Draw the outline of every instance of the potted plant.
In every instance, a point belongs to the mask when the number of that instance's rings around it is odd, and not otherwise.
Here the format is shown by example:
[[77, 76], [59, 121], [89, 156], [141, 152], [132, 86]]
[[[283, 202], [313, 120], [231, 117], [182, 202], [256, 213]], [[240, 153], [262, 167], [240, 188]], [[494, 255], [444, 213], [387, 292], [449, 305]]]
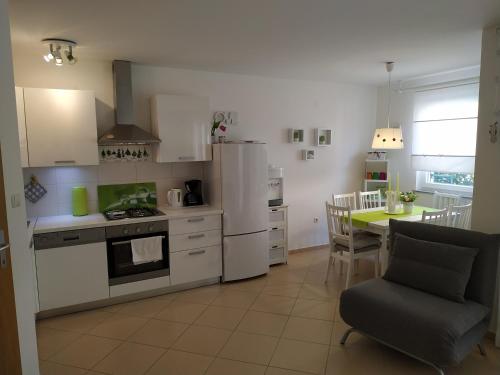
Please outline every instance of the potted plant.
[[216, 143], [216, 139], [215, 134], [216, 130], [219, 129], [223, 132], [225, 132], [227, 128], [226, 128], [225, 124], [221, 121], [213, 120], [212, 124], [211, 133], [212, 143]]
[[296, 129], [293, 133], [293, 141], [296, 143], [298, 143], [300, 139], [299, 131], [297, 130]]
[[325, 135], [320, 135], [319, 138], [319, 143], [322, 145], [324, 145], [326, 141], [326, 139]]
[[403, 212], [407, 214], [411, 214], [413, 210], [414, 203], [417, 198], [417, 196], [414, 192], [410, 191], [411, 192], [404, 192], [400, 193], [400, 201], [402, 202], [403, 206]]

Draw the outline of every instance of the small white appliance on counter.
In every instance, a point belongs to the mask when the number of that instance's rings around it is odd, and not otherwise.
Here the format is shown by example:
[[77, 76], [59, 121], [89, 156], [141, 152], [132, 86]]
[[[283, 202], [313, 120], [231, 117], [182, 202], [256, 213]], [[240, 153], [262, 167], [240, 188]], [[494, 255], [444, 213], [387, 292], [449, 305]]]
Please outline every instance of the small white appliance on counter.
[[269, 219], [268, 204], [268, 173], [266, 144], [253, 142], [213, 144], [213, 164], [209, 167], [211, 179], [210, 189], [211, 193], [211, 202], [216, 206], [220, 206], [223, 210], [223, 281], [228, 281], [248, 278], [264, 274], [269, 271], [269, 246], [268, 223]]
[[284, 172], [284, 168], [280, 167], [269, 165], [269, 169], [268, 172], [269, 176], [268, 187], [268, 193], [269, 207], [277, 206], [281, 206], [283, 203], [283, 194]]
[[170, 206], [174, 208], [181, 207], [183, 206], [183, 193], [181, 189], [170, 189], [167, 193], [167, 201], [169, 205]]

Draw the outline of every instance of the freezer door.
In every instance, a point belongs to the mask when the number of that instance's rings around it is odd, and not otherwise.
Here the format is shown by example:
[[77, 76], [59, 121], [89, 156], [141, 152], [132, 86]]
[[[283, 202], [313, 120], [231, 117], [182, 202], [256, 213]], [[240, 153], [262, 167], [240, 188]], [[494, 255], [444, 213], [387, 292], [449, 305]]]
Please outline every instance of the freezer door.
[[266, 148], [264, 144], [223, 144], [221, 155], [222, 192], [223, 224], [224, 235], [235, 235], [258, 232], [267, 229], [268, 225], [268, 173]]
[[269, 271], [269, 266], [268, 233], [266, 229], [266, 231], [250, 234], [236, 236], [224, 237], [223, 244], [223, 280], [228, 281], [248, 278], [264, 274]]

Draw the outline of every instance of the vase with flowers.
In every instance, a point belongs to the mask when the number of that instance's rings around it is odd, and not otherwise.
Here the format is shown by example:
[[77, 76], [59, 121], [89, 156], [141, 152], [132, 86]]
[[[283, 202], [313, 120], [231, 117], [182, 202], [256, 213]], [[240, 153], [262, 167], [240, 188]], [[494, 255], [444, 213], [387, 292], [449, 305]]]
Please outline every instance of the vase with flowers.
[[214, 119], [212, 123], [211, 134], [211, 136], [212, 144], [217, 143], [217, 139], [215, 134], [218, 129], [223, 132], [226, 132], [227, 128], [224, 122], [219, 120], [220, 121], [218, 121]]
[[407, 192], [401, 192], [400, 195], [400, 201], [402, 202], [403, 206], [403, 212], [406, 214], [411, 214], [413, 210], [415, 200], [417, 199], [417, 195], [414, 192], [411, 191]]

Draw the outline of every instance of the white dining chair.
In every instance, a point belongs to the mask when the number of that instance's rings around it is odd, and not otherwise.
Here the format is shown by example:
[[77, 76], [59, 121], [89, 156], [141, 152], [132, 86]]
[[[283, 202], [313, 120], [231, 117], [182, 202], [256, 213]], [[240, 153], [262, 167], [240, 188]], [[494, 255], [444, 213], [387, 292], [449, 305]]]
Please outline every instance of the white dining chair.
[[332, 266], [334, 266], [336, 260], [347, 264], [346, 289], [349, 287], [354, 269], [354, 262], [359, 259], [368, 257], [375, 258], [375, 277], [379, 276], [379, 257], [380, 241], [375, 237], [369, 236], [362, 232], [353, 232], [352, 224], [351, 211], [350, 207], [335, 206], [326, 201], [326, 208], [330, 249], [330, 253], [325, 281], [327, 282], [329, 273]]
[[433, 203], [432, 207], [438, 209], [444, 209], [444, 208], [448, 209], [452, 205], [456, 206], [460, 205], [460, 202], [461, 198], [459, 195], [444, 193], [442, 193], [435, 191], [433, 195]]
[[450, 206], [449, 211], [449, 226], [457, 228], [466, 229], [470, 229], [471, 215], [472, 207], [472, 203], [467, 204], [459, 206]]
[[429, 224], [439, 225], [443, 226], [447, 226], [448, 224], [449, 208], [445, 208], [440, 210], [431, 212], [425, 211], [423, 211], [422, 216], [421, 222]]
[[363, 209], [382, 207], [382, 198], [380, 190], [375, 190], [377, 191], [373, 191], [359, 192], [360, 204], [360, 208]]
[[336, 206], [346, 207], [350, 207], [352, 211], [357, 209], [357, 205], [356, 192], [352, 192], [354, 193], [334, 194], [333, 195], [333, 204]]

